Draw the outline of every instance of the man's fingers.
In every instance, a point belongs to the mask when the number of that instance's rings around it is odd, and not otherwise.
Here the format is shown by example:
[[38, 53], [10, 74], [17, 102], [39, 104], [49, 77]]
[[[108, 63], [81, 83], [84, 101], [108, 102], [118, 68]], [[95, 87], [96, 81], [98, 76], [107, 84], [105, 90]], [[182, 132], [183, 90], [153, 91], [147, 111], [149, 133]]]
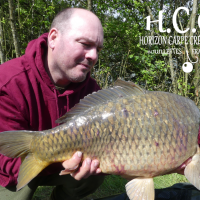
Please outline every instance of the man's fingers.
[[65, 169], [65, 170], [62, 171], [69, 171], [67, 172], [72, 171], [76, 169], [77, 169], [81, 161], [82, 157], [82, 152], [78, 151], [73, 155], [73, 156], [72, 158], [63, 162], [62, 164]]
[[58, 174], [61, 175], [65, 175], [70, 174], [71, 171], [67, 170], [63, 170]]
[[75, 178], [77, 180], [81, 180], [82, 178], [86, 178], [90, 175], [90, 171], [91, 163], [92, 162], [90, 158], [86, 158], [83, 162], [82, 166], [79, 167], [81, 168], [77, 169], [79, 170], [72, 173], [71, 172], [71, 176]]
[[71, 176], [75, 178], [76, 180], [80, 180], [84, 178], [84, 179], [89, 177], [91, 175], [95, 175], [100, 173], [101, 171], [101, 169], [99, 167], [99, 161], [97, 160], [91, 160], [90, 158], [86, 158], [83, 163], [81, 167], [80, 166], [79, 170], [72, 173], [71, 172]]
[[82, 152], [78, 151], [73, 155], [73, 157], [72, 158], [63, 162], [62, 164], [65, 169], [60, 172], [60, 175], [64, 175], [69, 174], [77, 180], [81, 180], [83, 178], [87, 178], [91, 175], [99, 174], [101, 171], [101, 169], [99, 167], [99, 161], [97, 160], [91, 160], [90, 158], [86, 158], [83, 162], [81, 166], [80, 163], [82, 159]]
[[93, 160], [91, 164], [91, 166], [90, 173], [94, 175], [97, 174], [98, 174], [99, 169], [98, 171], [99, 168], [100, 170], [99, 166], [99, 161], [97, 160]]

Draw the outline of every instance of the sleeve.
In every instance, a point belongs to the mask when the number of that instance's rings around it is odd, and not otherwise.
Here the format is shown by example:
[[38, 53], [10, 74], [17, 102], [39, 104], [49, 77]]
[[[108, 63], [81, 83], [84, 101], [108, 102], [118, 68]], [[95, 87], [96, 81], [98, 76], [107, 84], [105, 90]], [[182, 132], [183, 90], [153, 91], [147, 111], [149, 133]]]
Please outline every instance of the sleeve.
[[[28, 129], [28, 125], [27, 120], [24, 119], [22, 115], [16, 107], [15, 104], [9, 97], [10, 96], [5, 93], [1, 92], [0, 95], [0, 121], [1, 123], [0, 128], [0, 132], [11, 130], [19, 130]], [[19, 158], [10, 158], [0, 154], [0, 184], [4, 187], [17, 184], [17, 180], [19, 169], [21, 163], [21, 159]]]
[[30, 129], [28, 121], [23, 117], [23, 115], [16, 106], [16, 102], [13, 101], [9, 96], [9, 95], [3, 92], [1, 93], [0, 94], [0, 114], [1, 112], [0, 119], [1, 123], [0, 128], [0, 132], [12, 130], [19, 130]]

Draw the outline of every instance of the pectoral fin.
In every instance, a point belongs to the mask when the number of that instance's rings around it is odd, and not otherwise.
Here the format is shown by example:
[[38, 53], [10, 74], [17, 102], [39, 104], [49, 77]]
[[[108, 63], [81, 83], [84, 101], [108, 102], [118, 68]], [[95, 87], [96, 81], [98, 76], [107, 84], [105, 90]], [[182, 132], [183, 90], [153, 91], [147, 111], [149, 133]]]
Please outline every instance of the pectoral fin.
[[132, 180], [126, 184], [126, 190], [127, 194], [130, 199], [131, 200], [154, 200], [155, 193], [154, 190], [154, 185], [153, 178], [137, 178]]
[[186, 166], [184, 173], [186, 177], [190, 182], [191, 183], [199, 190], [200, 190], [200, 150], [198, 146], [197, 149], [198, 147], [197, 153], [198, 154], [196, 154], [192, 157], [192, 161]]

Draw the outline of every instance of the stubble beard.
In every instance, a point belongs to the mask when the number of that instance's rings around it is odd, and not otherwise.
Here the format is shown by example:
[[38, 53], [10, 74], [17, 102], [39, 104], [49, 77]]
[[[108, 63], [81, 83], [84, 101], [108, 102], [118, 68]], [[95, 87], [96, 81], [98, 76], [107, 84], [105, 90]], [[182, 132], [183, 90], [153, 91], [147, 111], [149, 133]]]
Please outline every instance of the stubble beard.
[[78, 75], [78, 77], [74, 71], [74, 74], [71, 74], [71, 75], [67, 77], [70, 82], [79, 83], [77, 82], [82, 82], [86, 79], [87, 75], [89, 72], [89, 71], [82, 72], [83, 74], [82, 75]]

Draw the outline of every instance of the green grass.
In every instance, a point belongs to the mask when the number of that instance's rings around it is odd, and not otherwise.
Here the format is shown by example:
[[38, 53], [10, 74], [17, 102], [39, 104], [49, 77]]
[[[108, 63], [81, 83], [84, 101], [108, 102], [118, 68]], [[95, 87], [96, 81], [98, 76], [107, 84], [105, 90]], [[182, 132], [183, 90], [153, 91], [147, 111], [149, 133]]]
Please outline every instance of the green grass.
[[33, 200], [49, 200], [50, 195], [54, 187], [52, 186], [39, 186], [36, 191], [32, 199]]
[[174, 174], [170, 174], [157, 177], [154, 178], [154, 185], [155, 189], [159, 189], [169, 187], [177, 183], [179, 183], [188, 182], [188, 181], [185, 176], [175, 173]]
[[[100, 186], [94, 194], [92, 194], [85, 198], [85, 200], [88, 199], [92, 199], [101, 198], [113, 195], [119, 194], [125, 192], [125, 185], [127, 182], [128, 181], [124, 179], [119, 176], [109, 175], [111, 176], [106, 176], [104, 183]], [[169, 187], [175, 184], [176, 183], [184, 182], [188, 182], [186, 178], [182, 175], [176, 174], [171, 174], [169, 175], [160, 176], [155, 178], [154, 179], [154, 185], [156, 189], [159, 189]], [[54, 187], [46, 186], [39, 186], [37, 190], [34, 195], [33, 200], [48, 200], [52, 190], [53, 190]]]

